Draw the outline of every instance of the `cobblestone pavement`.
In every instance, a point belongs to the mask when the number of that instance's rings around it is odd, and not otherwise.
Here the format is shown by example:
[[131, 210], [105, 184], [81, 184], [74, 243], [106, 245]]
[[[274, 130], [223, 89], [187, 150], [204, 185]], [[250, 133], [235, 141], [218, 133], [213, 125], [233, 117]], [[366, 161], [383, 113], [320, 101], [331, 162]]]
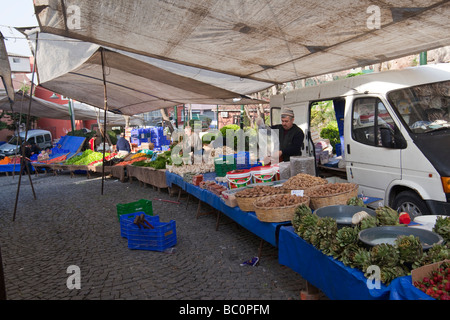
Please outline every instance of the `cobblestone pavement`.
[[[154, 200], [158, 198], [175, 201], [176, 197], [170, 196], [167, 190], [158, 191], [149, 186], [142, 186], [137, 181], [123, 183], [113, 178], [105, 178], [102, 196], [102, 178], [98, 175], [89, 179], [80, 174], [73, 177], [63, 172], [57, 175], [49, 174], [31, 175], [36, 195], [35, 199], [27, 176], [22, 178], [15, 220], [13, 216], [19, 176], [0, 176], [0, 246], [3, 260], [7, 298], [11, 300], [114, 300], [144, 299], [153, 300], [244, 300], [253, 299], [276, 300], [300, 300], [300, 291], [306, 287], [306, 282], [299, 274], [278, 263], [277, 249], [266, 243], [263, 247], [261, 261], [257, 267], [239, 266], [242, 262], [256, 256], [260, 243], [259, 238], [222, 215], [219, 231], [215, 229], [216, 214], [202, 216], [196, 219], [197, 202], [191, 200], [187, 208], [185, 197], [180, 205]], [[153, 200], [153, 211], [160, 216], [161, 221], [176, 220], [177, 244], [174, 253], [127, 249], [127, 239], [120, 237], [120, 227], [116, 212], [116, 204], [132, 202], [141, 199]], [[81, 289], [68, 289], [67, 280], [72, 273], [66, 270], [72, 265], [80, 267]]]

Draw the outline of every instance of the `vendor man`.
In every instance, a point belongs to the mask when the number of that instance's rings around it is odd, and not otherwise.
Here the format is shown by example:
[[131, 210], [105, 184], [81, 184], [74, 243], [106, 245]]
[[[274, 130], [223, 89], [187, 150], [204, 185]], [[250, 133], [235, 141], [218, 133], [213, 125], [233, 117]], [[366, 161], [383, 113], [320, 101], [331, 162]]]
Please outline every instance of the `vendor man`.
[[290, 156], [300, 156], [303, 145], [304, 137], [304, 133], [302, 129], [297, 126], [294, 122], [294, 111], [290, 108], [283, 108], [281, 115], [281, 124], [270, 127], [278, 130], [279, 144], [279, 149], [278, 153], [280, 162], [285, 161], [290, 161]]
[[116, 145], [116, 149], [119, 155], [128, 155], [131, 151], [131, 147], [129, 141], [124, 137], [124, 133], [122, 132], [120, 135], [120, 137], [117, 142]]

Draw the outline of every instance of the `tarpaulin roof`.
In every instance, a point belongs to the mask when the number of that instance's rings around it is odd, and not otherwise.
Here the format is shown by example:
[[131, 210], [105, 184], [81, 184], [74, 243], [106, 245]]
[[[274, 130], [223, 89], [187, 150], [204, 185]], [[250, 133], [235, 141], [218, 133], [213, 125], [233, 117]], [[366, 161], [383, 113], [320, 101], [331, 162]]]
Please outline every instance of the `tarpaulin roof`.
[[14, 100], [14, 88], [12, 82], [11, 74], [11, 70], [8, 56], [2, 33], [0, 31], [0, 76], [4, 86], [7, 97], [8, 96], [10, 104], [12, 104]]
[[36, 54], [37, 76], [40, 85], [49, 90], [99, 108], [104, 108], [104, 90], [102, 60], [102, 52], [104, 57], [103, 62], [106, 72], [107, 102], [109, 111], [125, 115], [133, 115], [186, 103], [209, 104], [245, 104], [262, 102], [245, 96], [248, 91], [258, 87], [262, 89], [271, 85], [252, 80], [242, 80], [237, 77], [219, 74], [205, 70], [200, 75], [197, 69], [111, 48], [106, 48], [89, 42], [77, 41], [56, 35], [38, 32], [37, 29], [24, 30], [33, 45], [37, 43]]
[[446, 0], [392, 0], [388, 1], [352, 0], [325, 1], [309, 0], [167, 0], [133, 0], [121, 1], [99, 0], [34, 0], [36, 14], [41, 31], [124, 50], [197, 68], [253, 80], [272, 83], [280, 83], [389, 60], [444, 46], [450, 45], [450, 2]]
[[[58, 104], [42, 99], [33, 96], [31, 102], [30, 115], [32, 116], [55, 119], [70, 120], [71, 116], [69, 110], [68, 105], [64, 105]], [[99, 109], [91, 106], [75, 102], [72, 107], [74, 116], [76, 120], [96, 120], [98, 118], [103, 122], [104, 114]], [[13, 111], [27, 114], [30, 101], [30, 96], [21, 92], [15, 92], [15, 95]], [[125, 125], [126, 120], [123, 115], [118, 115], [107, 111], [107, 122], [110, 124], [120, 124]], [[6, 94], [2, 90], [0, 93], [0, 110], [11, 111]], [[130, 125], [145, 125], [144, 120], [137, 116], [132, 116], [130, 119]]]

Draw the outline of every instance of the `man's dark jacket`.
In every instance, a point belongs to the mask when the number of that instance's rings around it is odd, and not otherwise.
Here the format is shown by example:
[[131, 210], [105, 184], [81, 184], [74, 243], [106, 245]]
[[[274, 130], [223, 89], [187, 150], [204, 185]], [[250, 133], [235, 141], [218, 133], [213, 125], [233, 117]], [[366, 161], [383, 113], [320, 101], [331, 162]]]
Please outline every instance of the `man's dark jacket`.
[[120, 137], [117, 142], [116, 145], [116, 149], [119, 151], [126, 151], [130, 152], [131, 150], [130, 144], [129, 143], [124, 137]]
[[301, 128], [299, 128], [295, 123], [289, 130], [285, 131], [281, 124], [272, 127], [272, 129], [278, 129], [279, 143], [279, 147], [282, 152], [282, 157], [279, 161], [289, 161], [291, 156], [301, 156], [301, 149], [303, 145], [304, 138], [304, 134]]

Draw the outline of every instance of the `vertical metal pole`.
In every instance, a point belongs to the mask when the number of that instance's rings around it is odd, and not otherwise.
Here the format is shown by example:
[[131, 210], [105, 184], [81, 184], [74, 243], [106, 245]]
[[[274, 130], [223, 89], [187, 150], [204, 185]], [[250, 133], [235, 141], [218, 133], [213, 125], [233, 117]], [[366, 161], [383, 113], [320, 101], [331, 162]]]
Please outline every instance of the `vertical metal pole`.
[[174, 106], [174, 110], [175, 124], [176, 128], [178, 128], [178, 112], [177, 105]]
[[0, 300], [6, 300], [7, 298], [6, 293], [6, 289], [4, 277], [3, 262], [2, 263], [1, 247], [0, 249]]
[[72, 99], [69, 99], [68, 105], [69, 107], [69, 113], [71, 121], [71, 125], [72, 131], [75, 131], [75, 120], [73, 108], [73, 103]]
[[420, 55], [420, 65], [426, 65], [427, 63], [427, 51], [423, 51], [425, 52], [421, 52]]
[[103, 142], [103, 153], [102, 174], [102, 184], [101, 193], [103, 196], [104, 188], [104, 176], [105, 156], [105, 151], [106, 145], [105, 147], [107, 131], [106, 130], [106, 122], [107, 102], [107, 96], [106, 81], [105, 76], [104, 55], [104, 48], [101, 48], [101, 52], [102, 72], [103, 79], [104, 95], [104, 126], [103, 135], [104, 133]]
[[[31, 82], [30, 94], [26, 126], [24, 141], [21, 146], [21, 152], [22, 156], [20, 161], [21, 163], [19, 179], [16, 195], [14, 210], [13, 215], [13, 221], [15, 221], [16, 214], [18, 201], [20, 190], [22, 173], [24, 164], [24, 160], [25, 152], [24, 143], [26, 143], [27, 139], [28, 130], [30, 117], [31, 105], [33, 93], [34, 83], [34, 79], [36, 68], [36, 55], [38, 48], [38, 38], [39, 32], [36, 35], [36, 48], [34, 51], [34, 55], [33, 68]], [[36, 200], [36, 196], [29, 169], [27, 166], [27, 171], [34, 198]]]

